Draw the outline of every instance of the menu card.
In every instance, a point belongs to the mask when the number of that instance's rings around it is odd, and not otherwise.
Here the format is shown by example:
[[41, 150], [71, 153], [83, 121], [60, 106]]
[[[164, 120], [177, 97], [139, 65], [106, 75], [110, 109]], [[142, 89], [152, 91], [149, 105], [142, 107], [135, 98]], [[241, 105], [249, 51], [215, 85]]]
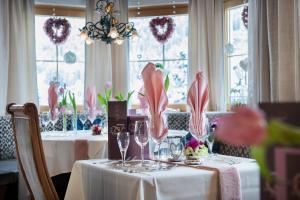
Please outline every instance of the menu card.
[[121, 131], [126, 131], [127, 129], [127, 101], [109, 101], [108, 104], [108, 159], [121, 159], [121, 156], [117, 141], [117, 133]]

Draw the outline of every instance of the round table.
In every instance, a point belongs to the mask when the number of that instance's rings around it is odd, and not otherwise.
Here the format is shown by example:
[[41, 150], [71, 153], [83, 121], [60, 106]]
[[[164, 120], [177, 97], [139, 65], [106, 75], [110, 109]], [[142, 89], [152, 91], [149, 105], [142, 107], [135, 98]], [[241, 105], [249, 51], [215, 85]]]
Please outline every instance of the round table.
[[107, 134], [97, 135], [98, 136], [92, 135], [91, 130], [86, 131], [70, 131], [64, 132], [60, 131], [48, 132], [42, 132], [42, 140], [46, 162], [50, 176], [55, 176], [59, 174], [71, 172], [73, 165], [78, 158], [78, 152], [85, 152], [86, 156], [86, 159], [103, 159], [107, 158], [107, 149], [108, 139]]

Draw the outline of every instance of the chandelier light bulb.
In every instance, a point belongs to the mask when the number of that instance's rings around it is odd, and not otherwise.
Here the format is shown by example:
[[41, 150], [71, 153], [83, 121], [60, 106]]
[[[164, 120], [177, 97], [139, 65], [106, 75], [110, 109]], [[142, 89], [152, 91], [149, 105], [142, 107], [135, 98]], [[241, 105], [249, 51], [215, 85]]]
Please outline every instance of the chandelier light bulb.
[[85, 41], [87, 45], [89, 45], [93, 43], [93, 40], [89, 37], [87, 37]]
[[82, 38], [80, 39], [86, 40], [88, 38], [88, 34], [84, 31], [83, 31], [78, 35]]
[[119, 34], [116, 28], [114, 26], [110, 31], [108, 35], [112, 38], [114, 39], [118, 37], [119, 35]]
[[137, 41], [139, 37], [137, 32], [135, 31], [133, 31], [132, 34], [132, 39], [133, 41]]
[[115, 42], [116, 44], [121, 45], [123, 44], [124, 40], [122, 39], [116, 39]]

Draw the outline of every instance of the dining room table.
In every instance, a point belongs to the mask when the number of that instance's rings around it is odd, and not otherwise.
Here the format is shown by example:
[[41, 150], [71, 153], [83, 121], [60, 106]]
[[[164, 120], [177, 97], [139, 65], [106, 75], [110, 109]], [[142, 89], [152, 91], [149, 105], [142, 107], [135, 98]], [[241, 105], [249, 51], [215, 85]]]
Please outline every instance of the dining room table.
[[[65, 198], [67, 200], [86, 200], [90, 199], [131, 200], [133, 199], [138, 200], [196, 200], [203, 199], [207, 200], [221, 199], [220, 182], [220, 175], [214, 170], [209, 170], [213, 168], [223, 168], [221, 167], [233, 168], [237, 170], [240, 184], [238, 188], [229, 188], [229, 190], [240, 190], [241, 194], [241, 199], [248, 200], [259, 199], [260, 191], [260, 174], [258, 165], [254, 159], [243, 158], [215, 154], [208, 156], [200, 165], [187, 165], [182, 162], [162, 162], [158, 165], [167, 166], [153, 170], [139, 170], [140, 167], [132, 167], [140, 165], [139, 161], [128, 161], [127, 165], [123, 166], [117, 161], [102, 159], [79, 161], [75, 162], [72, 171]], [[147, 161], [150, 166], [158, 164], [153, 161]]]
[[81, 131], [67, 131], [66, 132], [60, 131], [42, 132], [42, 141], [45, 158], [50, 176], [54, 176], [65, 173], [70, 173], [72, 169], [73, 165], [77, 160], [100, 159], [107, 159], [107, 151], [108, 139], [107, 134], [93, 135], [91, 130], [87, 130]]

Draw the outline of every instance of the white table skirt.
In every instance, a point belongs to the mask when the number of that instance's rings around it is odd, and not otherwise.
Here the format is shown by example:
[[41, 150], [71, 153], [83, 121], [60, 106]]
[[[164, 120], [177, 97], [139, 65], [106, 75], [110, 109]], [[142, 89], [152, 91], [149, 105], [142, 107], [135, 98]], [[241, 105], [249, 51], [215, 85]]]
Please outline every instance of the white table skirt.
[[[74, 164], [65, 199], [69, 200], [88, 200], [93, 199], [114, 200], [155, 200], [182, 200], [217, 199], [218, 195], [218, 179], [215, 172], [187, 167], [179, 166], [168, 171], [140, 173], [130, 173], [111, 169], [106, 165], [100, 163], [104, 160], [90, 160], [88, 161], [78, 161]], [[241, 179], [242, 197], [243, 200], [255, 200], [259, 199], [260, 193], [260, 187], [259, 168], [255, 162], [248, 162], [235, 165], [239, 171]]]
[[89, 159], [103, 159], [107, 158], [107, 134], [98, 136], [93, 136], [90, 131], [78, 131], [77, 133], [70, 131], [66, 133], [60, 132], [56, 132], [48, 133], [46, 132], [42, 133], [42, 140], [46, 162], [50, 176], [54, 176], [59, 174], [71, 172], [73, 165], [76, 161], [74, 155], [75, 150], [74, 147], [75, 141], [79, 139], [86, 139], [88, 144], [88, 155]]

